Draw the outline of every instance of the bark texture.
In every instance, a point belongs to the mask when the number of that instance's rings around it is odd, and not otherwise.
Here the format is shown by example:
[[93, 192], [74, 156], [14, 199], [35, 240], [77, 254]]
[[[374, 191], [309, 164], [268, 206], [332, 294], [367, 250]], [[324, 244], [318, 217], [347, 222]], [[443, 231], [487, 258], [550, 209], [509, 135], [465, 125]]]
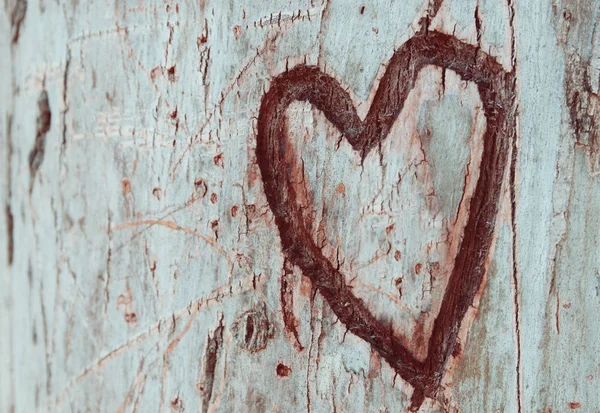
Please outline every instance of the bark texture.
[[354, 412], [529, 412], [598, 411], [600, 407], [600, 134], [600, 3], [593, 0], [516, 1], [468, 0], [355, 1], [351, 0], [187, 1], [5, 0], [0, 8], [0, 332], [0, 412]]

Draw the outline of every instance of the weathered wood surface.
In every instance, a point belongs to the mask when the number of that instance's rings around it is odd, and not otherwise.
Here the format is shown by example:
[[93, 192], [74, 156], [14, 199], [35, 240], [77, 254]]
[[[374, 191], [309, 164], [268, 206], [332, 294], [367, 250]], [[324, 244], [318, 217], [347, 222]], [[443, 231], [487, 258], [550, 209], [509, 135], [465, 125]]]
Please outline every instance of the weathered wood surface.
[[[369, 343], [348, 331], [313, 284], [285, 255], [257, 161], [257, 121], [262, 98], [276, 76], [298, 65], [316, 65], [346, 88], [361, 119], [365, 117], [392, 55], [422, 28], [424, 15], [432, 14], [427, 30], [443, 32], [492, 56], [516, 81], [517, 138], [506, 166], [485, 279], [463, 323], [436, 399], [427, 398], [419, 411], [504, 412], [600, 412], [600, 180], [600, 128], [598, 121], [600, 71], [600, 3], [594, 0], [518, 1], [444, 1], [439, 9], [420, 0], [364, 2], [331, 0], [229, 2], [5, 0], [0, 15], [0, 149], [2, 213], [0, 217], [0, 412], [257, 411], [402, 411], [409, 408], [413, 390]], [[289, 169], [309, 218], [313, 240], [343, 275], [355, 294], [420, 361], [427, 355], [429, 339], [461, 242], [478, 176], [487, 121], [477, 83], [464, 81], [456, 72], [431, 65], [421, 70], [387, 139], [362, 159], [321, 112], [307, 103], [293, 103], [287, 111]]]

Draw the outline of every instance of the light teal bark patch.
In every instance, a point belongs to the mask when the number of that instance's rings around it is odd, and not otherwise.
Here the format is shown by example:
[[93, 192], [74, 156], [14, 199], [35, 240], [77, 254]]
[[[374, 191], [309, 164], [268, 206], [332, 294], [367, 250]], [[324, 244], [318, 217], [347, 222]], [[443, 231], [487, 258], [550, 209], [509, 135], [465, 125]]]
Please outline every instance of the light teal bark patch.
[[470, 151], [469, 144], [469, 137], [472, 124], [472, 115], [469, 109], [461, 105], [459, 96], [455, 94], [445, 94], [441, 100], [430, 100], [423, 103], [420, 107], [418, 129], [431, 171], [436, 197], [444, 216], [450, 218], [455, 216], [462, 196], [465, 180], [465, 168]]

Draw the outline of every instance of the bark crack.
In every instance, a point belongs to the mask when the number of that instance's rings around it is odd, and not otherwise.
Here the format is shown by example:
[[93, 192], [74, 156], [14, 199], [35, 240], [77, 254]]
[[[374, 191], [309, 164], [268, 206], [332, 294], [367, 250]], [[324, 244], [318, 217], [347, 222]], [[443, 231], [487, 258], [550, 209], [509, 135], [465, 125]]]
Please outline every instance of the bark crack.
[[281, 278], [280, 289], [280, 297], [282, 309], [284, 328], [288, 337], [297, 351], [303, 351], [304, 349], [300, 341], [297, 327], [298, 321], [293, 312], [293, 286], [291, 284], [293, 273], [293, 269], [292, 264], [289, 263], [287, 259], [284, 259], [283, 273]]
[[323, 51], [323, 37], [324, 23], [327, 17], [328, 13], [329, 4], [329, 0], [323, 0], [323, 6], [320, 21], [320, 25], [317, 37], [318, 43], [318, 51], [317, 64], [319, 67], [321, 62]]
[[7, 177], [7, 193], [5, 205], [5, 216], [7, 228], [7, 257], [8, 265], [11, 267], [14, 259], [14, 218], [11, 206], [12, 188], [12, 170], [11, 166], [13, 149], [12, 148], [12, 126], [13, 118], [12, 114], [7, 116], [7, 125], [6, 129], [7, 145], [6, 173]]
[[14, 44], [18, 42], [20, 33], [21, 26], [24, 20], [26, 14], [27, 8], [27, 0], [16, 0], [16, 1], [11, 12], [10, 22], [12, 31], [12, 43]]
[[223, 323], [223, 315], [220, 318], [218, 327], [214, 331], [212, 337], [209, 336], [204, 359], [205, 360], [203, 377], [204, 383], [199, 388], [202, 396], [202, 412], [207, 413], [209, 409], [210, 401], [212, 397], [215, 378], [215, 372], [219, 354], [220, 355], [223, 342], [223, 332], [224, 328]]
[[[66, 143], [67, 127], [66, 117], [69, 107], [67, 102], [68, 96], [68, 81], [70, 69], [71, 59], [71, 52], [70, 47], [67, 47], [66, 54], [66, 59], [64, 71], [63, 76], [63, 90], [62, 99], [64, 107], [63, 112], [62, 138], [62, 142], [63, 148]], [[62, 155], [62, 147], [61, 149], [61, 157]]]
[[434, 19], [438, 12], [444, 0], [428, 0], [428, 5], [424, 16], [419, 20], [419, 24], [424, 32], [428, 32], [430, 23]]
[[52, 116], [48, 100], [48, 96], [46, 90], [43, 90], [40, 95], [37, 102], [38, 110], [38, 114], [36, 122], [36, 135], [34, 145], [28, 157], [31, 181], [29, 192], [32, 192], [37, 173], [44, 159], [46, 140], [46, 136], [51, 126], [51, 120]]
[[[514, 284], [513, 301], [515, 312], [514, 316], [515, 328], [516, 352], [516, 382], [517, 412], [522, 413], [521, 359], [522, 353], [521, 347], [520, 304], [519, 296], [520, 294], [520, 274], [518, 266], [517, 251], [517, 194], [516, 192], [517, 182], [518, 144], [519, 134], [517, 129], [512, 143], [509, 176], [511, 211], [512, 243], [511, 247], [512, 253], [512, 283]], [[517, 75], [516, 77], [517, 61], [516, 53], [515, 16], [516, 14], [514, 0], [508, 0], [510, 37], [511, 39], [511, 71], [509, 80], [512, 84], [513, 89], [516, 93]], [[519, 105], [515, 101], [514, 112], [515, 119], [518, 117], [519, 109]]]
[[476, 36], [478, 46], [481, 47], [482, 34], [483, 34], [482, 24], [481, 17], [479, 11], [479, 4], [477, 4], [475, 8], [474, 16], [475, 20]]

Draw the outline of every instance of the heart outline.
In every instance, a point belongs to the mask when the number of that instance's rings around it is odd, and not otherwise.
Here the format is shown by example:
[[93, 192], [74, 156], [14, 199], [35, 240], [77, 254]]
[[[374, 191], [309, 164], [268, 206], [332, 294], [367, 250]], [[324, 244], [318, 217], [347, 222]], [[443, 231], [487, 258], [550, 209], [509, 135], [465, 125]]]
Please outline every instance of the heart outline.
[[[515, 93], [515, 71], [508, 72], [492, 57], [477, 47], [440, 32], [422, 30], [403, 44], [391, 58], [364, 121], [360, 119], [350, 96], [335, 79], [313, 66], [296, 66], [272, 79], [269, 89], [262, 98], [257, 125], [257, 162], [261, 171], [265, 193], [279, 231], [284, 254], [291, 263], [298, 266], [310, 279], [348, 330], [370, 344], [404, 380], [413, 386], [412, 409], [418, 409], [426, 397], [435, 398], [445, 371], [445, 365], [455, 346], [461, 324], [482, 283], [494, 233], [501, 188], [511, 145], [516, 136]], [[302, 221], [302, 213], [284, 160], [286, 151], [285, 110], [293, 101], [307, 101], [322, 112], [364, 159], [368, 152], [385, 139], [399, 114], [420, 70], [429, 64], [454, 71], [465, 81], [473, 81], [477, 86], [486, 119], [480, 173], [469, 207], [469, 212], [463, 236], [430, 338], [427, 355], [424, 361], [419, 361], [389, 330], [383, 322], [376, 319], [360, 298], [356, 297], [346, 283], [343, 275], [320, 250]]]

